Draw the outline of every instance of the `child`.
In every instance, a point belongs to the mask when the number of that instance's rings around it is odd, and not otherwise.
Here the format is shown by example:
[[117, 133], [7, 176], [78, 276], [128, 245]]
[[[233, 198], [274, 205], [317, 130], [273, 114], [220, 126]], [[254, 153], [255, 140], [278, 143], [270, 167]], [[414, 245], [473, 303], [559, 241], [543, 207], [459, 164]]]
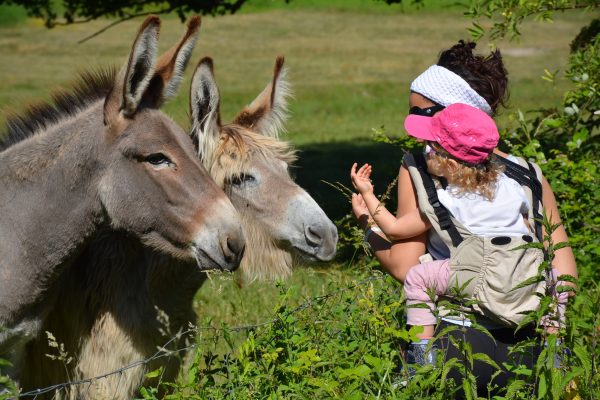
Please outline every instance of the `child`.
[[[498, 131], [492, 119], [485, 113], [469, 105], [457, 103], [449, 106], [432, 117], [409, 115], [405, 121], [405, 127], [409, 135], [428, 142], [425, 150], [428, 173], [443, 178], [447, 183], [446, 188], [437, 188], [439, 200], [461, 224], [474, 234], [481, 236], [520, 236], [532, 234], [526, 219], [530, 207], [524, 190], [520, 184], [503, 174], [503, 165], [493, 160], [492, 153], [499, 139]], [[429, 288], [434, 289], [437, 296], [448, 291], [449, 277], [448, 259], [440, 259], [412, 267], [407, 274], [404, 288], [408, 306], [406, 322], [410, 325], [421, 325], [424, 329], [418, 336], [422, 341], [409, 345], [409, 361], [421, 364], [434, 364], [435, 352], [425, 352], [429, 339], [433, 336], [436, 319], [432, 312], [434, 305], [427, 292]], [[382, 206], [374, 194], [370, 178], [372, 168], [367, 163], [357, 171], [355, 162], [351, 169], [351, 176], [354, 187], [360, 192], [372, 218], [385, 235], [392, 240], [409, 238], [429, 230], [431, 226], [426, 216], [418, 211], [397, 218]], [[428, 308], [415, 308], [410, 305], [427, 303]]]

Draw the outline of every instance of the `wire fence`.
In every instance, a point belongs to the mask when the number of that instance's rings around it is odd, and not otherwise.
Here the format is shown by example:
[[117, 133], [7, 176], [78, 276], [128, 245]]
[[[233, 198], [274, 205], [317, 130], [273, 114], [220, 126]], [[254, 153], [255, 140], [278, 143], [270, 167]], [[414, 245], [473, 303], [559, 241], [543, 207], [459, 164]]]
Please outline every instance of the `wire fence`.
[[220, 332], [236, 332], [251, 331], [274, 324], [284, 319], [289, 316], [303, 311], [345, 292], [377, 280], [385, 279], [386, 275], [374, 275], [357, 282], [349, 286], [309, 299], [296, 307], [269, 320], [258, 324], [219, 328], [212, 326], [194, 327], [185, 331], [177, 333], [162, 345], [151, 357], [133, 362], [112, 371], [90, 378], [70, 381], [28, 391], [19, 394], [19, 398], [33, 398], [34, 400], [39, 396], [51, 393], [55, 393], [53, 398], [57, 398], [60, 392], [74, 386], [88, 385], [88, 389], [94, 382], [114, 376], [119, 376], [119, 381], [125, 372], [135, 368], [145, 367], [151, 362], [162, 358], [169, 357], [190, 351], [198, 347], [201, 343], [196, 342], [192, 344], [176, 349], [167, 349], [170, 345], [180, 340], [182, 337], [195, 335], [200, 331], [212, 331], [216, 334], [210, 338], [214, 340]]

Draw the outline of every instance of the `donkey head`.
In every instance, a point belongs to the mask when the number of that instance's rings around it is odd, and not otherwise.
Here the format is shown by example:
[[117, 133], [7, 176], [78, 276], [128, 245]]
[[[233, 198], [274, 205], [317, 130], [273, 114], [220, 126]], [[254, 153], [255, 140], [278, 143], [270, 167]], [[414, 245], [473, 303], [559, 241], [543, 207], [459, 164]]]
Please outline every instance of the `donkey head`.
[[190, 104], [193, 123], [192, 137], [197, 145], [200, 158], [216, 182], [223, 188], [242, 217], [242, 223], [248, 243], [248, 248], [242, 264], [243, 273], [250, 278], [273, 278], [289, 275], [292, 259], [289, 250], [294, 250], [309, 259], [330, 260], [334, 256], [338, 237], [336, 228], [313, 199], [292, 180], [288, 168], [296, 157], [288, 144], [277, 139], [287, 116], [286, 101], [289, 91], [282, 57], [277, 59], [272, 81], [253, 102], [242, 110], [231, 124], [222, 124], [220, 120], [220, 97], [214, 76], [212, 59], [204, 58], [200, 62], [193, 76]]
[[140, 237], [144, 243], [182, 259], [196, 260], [203, 269], [219, 268], [233, 270], [239, 265], [245, 244], [237, 212], [222, 190], [218, 187], [198, 160], [190, 137], [159, 109], [163, 102], [175, 93], [195, 43], [200, 23], [199, 17], [192, 19], [184, 36], [178, 44], [157, 61], [157, 44], [160, 20], [156, 17], [149, 17], [143, 23], [133, 45], [128, 61], [117, 75], [111, 91], [105, 99], [103, 109], [105, 148], [108, 157], [100, 184], [100, 200], [113, 228], [126, 230]]

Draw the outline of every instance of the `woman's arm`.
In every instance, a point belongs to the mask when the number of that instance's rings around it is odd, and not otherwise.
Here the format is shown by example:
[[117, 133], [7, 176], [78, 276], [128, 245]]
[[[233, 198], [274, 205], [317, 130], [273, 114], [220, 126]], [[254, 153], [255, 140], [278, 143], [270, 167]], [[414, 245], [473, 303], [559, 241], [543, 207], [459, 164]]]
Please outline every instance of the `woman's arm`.
[[[549, 183], [544, 176], [542, 178], [542, 201], [544, 210], [551, 224], [561, 224], [552, 233], [552, 243], [557, 244], [563, 242], [568, 242], [568, 236], [564, 227], [562, 224], [555, 197]], [[574, 255], [571, 247], [565, 247], [556, 251], [552, 266], [557, 269], [560, 275], [570, 275], [577, 278], [578, 274]], [[544, 237], [546, 233], [544, 228]], [[567, 284], [574, 286], [568, 282]]]

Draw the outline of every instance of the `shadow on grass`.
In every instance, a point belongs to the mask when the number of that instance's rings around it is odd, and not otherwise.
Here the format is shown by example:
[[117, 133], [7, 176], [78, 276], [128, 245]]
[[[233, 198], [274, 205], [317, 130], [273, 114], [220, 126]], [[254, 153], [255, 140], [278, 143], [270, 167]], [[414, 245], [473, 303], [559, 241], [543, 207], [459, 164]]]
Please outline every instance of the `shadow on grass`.
[[[315, 144], [298, 147], [299, 157], [294, 170], [296, 181], [299, 185], [306, 189], [331, 219], [336, 220], [351, 212], [351, 205], [344, 195], [337, 189], [329, 185], [338, 182], [352, 189], [349, 173], [352, 163], [356, 162], [360, 165], [367, 162], [373, 166], [373, 179], [376, 194], [380, 195], [385, 192], [389, 185], [397, 176], [404, 150], [398, 147], [388, 144], [374, 142], [368, 139], [349, 142], [340, 142]], [[391, 189], [390, 199], [385, 203], [389, 210], [395, 213], [396, 205], [396, 186]]]

